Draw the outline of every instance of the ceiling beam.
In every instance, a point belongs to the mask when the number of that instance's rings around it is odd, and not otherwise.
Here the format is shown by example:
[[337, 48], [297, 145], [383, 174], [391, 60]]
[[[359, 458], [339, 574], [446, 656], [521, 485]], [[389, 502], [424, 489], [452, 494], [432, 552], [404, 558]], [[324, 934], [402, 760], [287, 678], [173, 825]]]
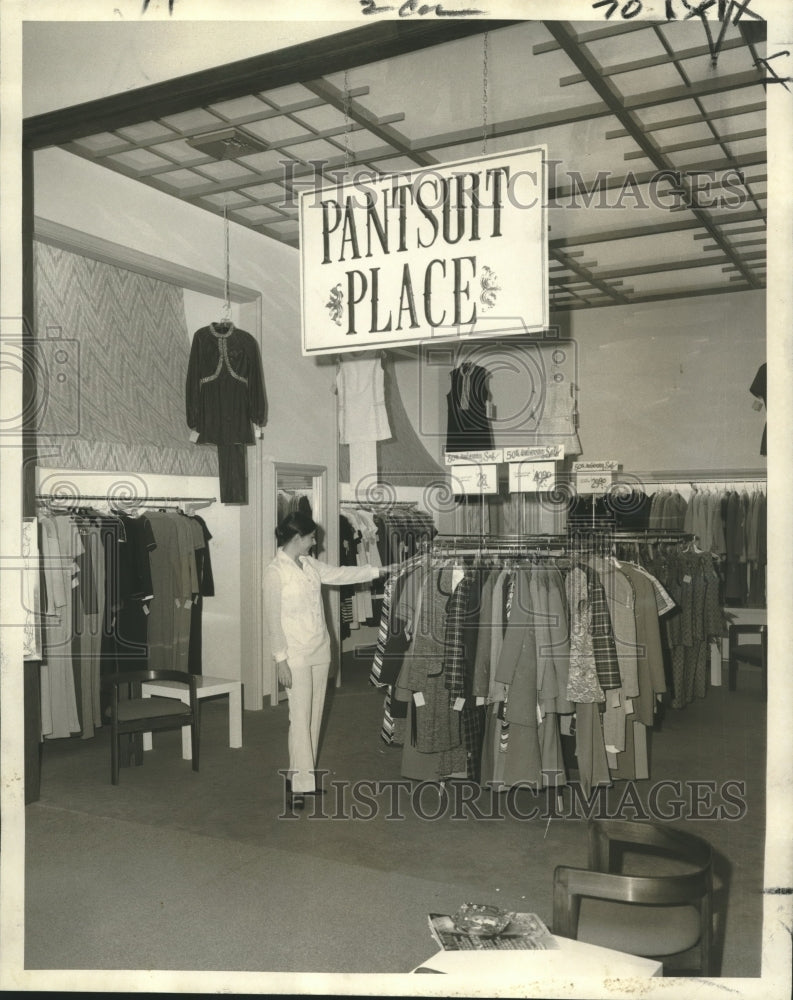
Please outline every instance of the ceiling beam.
[[[767, 161], [765, 150], [733, 157], [730, 162], [723, 159], [712, 159], [688, 165], [682, 168], [671, 166], [662, 168], [681, 175], [719, 171], [724, 171], [759, 165], [765, 165]], [[607, 176], [598, 178], [597, 192], [621, 189], [629, 185], [644, 185], [649, 183], [662, 172], [658, 169], [637, 172], [631, 171], [623, 175], [616, 175], [609, 172]], [[565, 187], [560, 186], [549, 188], [548, 199], [550, 205], [555, 201], [563, 201], [575, 194], [583, 196], [582, 191], [571, 184]], [[551, 171], [551, 176], [555, 177], [555, 171]], [[583, 178], [583, 183], [587, 184], [587, 178]]]
[[[600, 68], [601, 75], [605, 77], [611, 77], [668, 64], [670, 59], [665, 53]], [[678, 60], [684, 60], [702, 57], [709, 57], [711, 53], [710, 46], [698, 46], [678, 51], [674, 57]], [[564, 87], [586, 82], [585, 76], [580, 73], [560, 78], [560, 86]], [[736, 48], [742, 48], [744, 44], [742, 38], [734, 38], [722, 42], [721, 51]]]
[[305, 81], [303, 85], [311, 92], [339, 111], [349, 116], [352, 121], [371, 132], [380, 140], [392, 146], [398, 155], [406, 156], [418, 166], [429, 166], [437, 164], [437, 159], [426, 154], [413, 151], [408, 140], [400, 132], [389, 125], [381, 123], [376, 116], [359, 106], [355, 101], [346, 99], [344, 92], [324, 80], [316, 79]]
[[[614, 37], [636, 31], [647, 30], [648, 24], [634, 22], [626, 24], [617, 24], [581, 33], [576, 39], [578, 43], [586, 43]], [[562, 47], [557, 40], [535, 44], [532, 49], [533, 55], [538, 55], [553, 51], [557, 51]]]
[[565, 265], [568, 269], [587, 281], [596, 289], [609, 296], [615, 304], [626, 304], [628, 300], [621, 292], [610, 286], [586, 267], [574, 260], [572, 256], [559, 249], [549, 249], [549, 256]]
[[483, 138], [492, 139], [523, 133], [570, 125], [603, 117], [608, 117], [611, 113], [608, 107], [601, 102], [589, 104], [577, 104], [572, 108], [543, 113], [514, 119], [488, 123], [487, 127], [478, 126], [446, 133], [442, 133], [411, 140], [411, 150], [421, 151], [473, 142], [482, 142]]
[[[752, 103], [708, 112], [707, 117], [712, 121], [725, 118], [736, 117], [746, 114], [766, 114], [766, 102], [754, 102]], [[662, 120], [654, 123], [643, 123], [644, 132], [648, 133], [681, 127], [693, 124], [703, 124], [703, 115], [699, 113], [694, 115], [682, 116], [678, 118]], [[614, 139], [627, 137], [628, 133], [626, 129], [617, 129], [606, 132], [606, 139]]]
[[[735, 292], [756, 290], [741, 279], [743, 284], [726, 284], [694, 289], [683, 289], [677, 288], [658, 293], [633, 295], [628, 302], [631, 306], [648, 303], [701, 297], [719, 294], [729, 294]], [[596, 308], [613, 306], [614, 303], [600, 299], [596, 299], [580, 305], [573, 303], [563, 303], [558, 306], [558, 311], [568, 311], [580, 308]]]
[[[498, 138], [522, 133], [561, 127], [613, 115], [613, 109], [602, 101], [595, 103], [578, 103], [573, 107], [489, 124], [486, 132], [487, 138]], [[760, 83], [755, 72], [694, 83], [689, 87], [676, 87], [661, 91], [650, 91], [633, 95], [628, 100], [633, 111], [652, 108], [662, 103], [672, 103], [720, 93], [724, 82], [732, 81], [726, 89]], [[411, 149], [416, 152], [482, 141], [484, 132], [481, 126], [411, 140]], [[710, 117], [715, 118], [756, 112], [765, 108], [764, 103], [756, 102], [728, 111], [714, 112]], [[702, 116], [692, 116], [646, 127], [648, 132], [682, 124], [702, 123]], [[627, 137], [629, 133], [626, 128], [607, 132], [607, 138]]]
[[690, 99], [694, 97], [711, 96], [731, 91], [762, 85], [762, 78], [757, 70], [720, 76], [716, 75], [690, 85], [684, 84], [651, 92], [653, 100], [648, 100], [650, 94], [618, 96], [623, 109], [633, 111], [648, 107]]
[[[746, 234], [761, 232], [766, 233], [766, 225], [760, 225], [758, 226], [746, 227], [728, 234], [730, 238], [737, 237], [741, 237]], [[693, 238], [696, 240], [710, 239], [710, 233], [696, 233]], [[729, 225], [741, 223], [741, 219], [737, 218], [729, 222], [724, 221], [721, 228], [726, 229]], [[752, 215], [759, 217], [758, 213], [745, 213], [747, 221]]]
[[[628, 130], [629, 136], [659, 170], [671, 170], [675, 167], [651, 137], [645, 134], [639, 122], [630, 112], [623, 97], [608, 80], [602, 78], [595, 65], [576, 39], [572, 26], [565, 22], [544, 22], [547, 29], [563, 49], [579, 71], [584, 74], [597, 96], [612, 108], [621, 125]], [[729, 241], [712, 222], [707, 212], [692, 204], [690, 210], [711, 234], [729, 261], [735, 264], [752, 287], [760, 287], [756, 277], [743, 263], [740, 255], [733, 250]], [[738, 74], [752, 77], [755, 85], [758, 81], [758, 73]], [[683, 87], [686, 92], [693, 88]]]
[[[637, 226], [576, 236], [561, 237], [549, 240], [549, 246], [555, 248], [575, 247], [590, 244], [605, 243], [644, 237], [650, 237], [701, 228], [701, 223], [696, 219], [681, 219], [675, 222]], [[756, 211], [748, 211], [729, 216], [729, 222], [735, 224], [745, 221], [754, 221], [763, 217]], [[693, 234], [694, 239], [710, 239], [710, 233]], [[740, 233], [765, 230], [765, 226], [759, 226], [752, 229], [741, 230]], [[718, 217], [713, 220], [718, 224], [723, 217]], [[727, 225], [726, 220], [722, 225]]]
[[[597, 272], [595, 276], [605, 282], [620, 278], [639, 275], [650, 275], [679, 270], [686, 270], [703, 267], [717, 267], [726, 263], [726, 260], [713, 259], [712, 257], [680, 258], [673, 260], [648, 264], [638, 264]], [[765, 258], [765, 253], [749, 253], [742, 258], [746, 261]], [[730, 267], [738, 266], [730, 263]], [[564, 281], [564, 277], [556, 280]]]
[[[744, 240], [732, 239], [732, 245], [737, 249], [753, 246], [765, 246], [767, 242], [765, 238], [757, 238], [755, 239]], [[702, 248], [703, 252], [708, 252], [721, 249], [714, 244], [704, 244]]]
[[[704, 139], [697, 139], [671, 144], [664, 144], [664, 153], [670, 153], [716, 145], [720, 142], [727, 144], [750, 139], [766, 137], [766, 129], [762, 128], [720, 137], [709, 136]], [[640, 151], [629, 151], [624, 154], [624, 161], [646, 157], [645, 152]]]
[[445, 19], [408, 21], [383, 20], [239, 61], [28, 118], [23, 122], [23, 147], [30, 149], [39, 149], [62, 144], [86, 136], [172, 115], [200, 107], [325, 76], [334, 73], [522, 22], [512, 20]]

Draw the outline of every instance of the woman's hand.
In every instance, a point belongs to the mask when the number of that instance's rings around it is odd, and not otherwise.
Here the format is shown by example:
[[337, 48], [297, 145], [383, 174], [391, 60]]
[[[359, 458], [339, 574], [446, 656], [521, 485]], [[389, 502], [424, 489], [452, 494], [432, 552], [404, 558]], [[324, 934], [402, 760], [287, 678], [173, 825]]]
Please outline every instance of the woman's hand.
[[379, 567], [380, 576], [386, 576], [399, 570], [399, 564], [392, 564], [388, 565]]
[[292, 680], [291, 670], [287, 660], [277, 661], [277, 668], [278, 682], [285, 688], [291, 688]]

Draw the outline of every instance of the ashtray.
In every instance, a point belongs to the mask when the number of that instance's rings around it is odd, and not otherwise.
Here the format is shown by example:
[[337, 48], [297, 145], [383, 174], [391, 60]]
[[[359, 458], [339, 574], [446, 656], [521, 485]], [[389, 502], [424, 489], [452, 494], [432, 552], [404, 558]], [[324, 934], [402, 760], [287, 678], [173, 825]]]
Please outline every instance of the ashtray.
[[504, 931], [511, 921], [514, 915], [495, 906], [485, 904], [463, 903], [452, 917], [452, 921], [458, 930], [465, 933], [487, 937], [496, 935]]

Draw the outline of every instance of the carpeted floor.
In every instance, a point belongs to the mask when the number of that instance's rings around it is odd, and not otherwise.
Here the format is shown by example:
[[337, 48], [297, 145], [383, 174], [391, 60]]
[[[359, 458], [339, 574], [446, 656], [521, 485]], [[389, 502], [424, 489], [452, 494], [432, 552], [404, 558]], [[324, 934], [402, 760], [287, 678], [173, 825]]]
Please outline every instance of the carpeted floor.
[[[427, 927], [428, 912], [451, 912], [466, 900], [535, 912], [551, 924], [553, 866], [586, 863], [585, 823], [572, 815], [572, 796], [565, 792], [556, 818], [545, 818], [549, 799], [522, 789], [509, 806], [486, 790], [470, 805], [471, 788], [420, 786], [376, 790], [360, 784], [354, 800], [347, 782], [400, 781], [400, 750], [380, 742], [382, 694], [368, 685], [365, 660], [346, 659], [343, 687], [329, 690], [320, 765], [326, 770], [325, 793], [313, 813], [288, 814], [278, 769], [286, 766], [287, 705], [244, 713], [244, 748], [228, 749], [226, 699], [203, 702], [200, 772], [181, 759], [179, 733], [159, 734], [142, 767], [122, 768], [120, 786], [110, 784], [110, 748], [106, 730], [90, 741], [54, 741], [44, 746], [41, 799], [26, 808], [25, 966], [29, 969], [137, 969], [405, 973], [436, 951]], [[631, 787], [619, 782], [609, 793], [611, 808], [638, 790], [634, 805], [649, 804], [652, 787], [662, 780], [681, 783], [682, 814], [672, 824], [707, 836], [717, 852], [717, 948], [722, 976], [754, 977], [760, 974], [765, 796], [765, 707], [758, 676], [745, 669], [737, 693], [722, 686], [680, 712], [667, 709], [652, 742], [652, 780]], [[726, 799], [731, 794], [747, 806], [739, 819], [691, 818], [721, 805], [734, 815], [741, 810]], [[654, 807], [671, 815], [673, 786], [665, 785]]]

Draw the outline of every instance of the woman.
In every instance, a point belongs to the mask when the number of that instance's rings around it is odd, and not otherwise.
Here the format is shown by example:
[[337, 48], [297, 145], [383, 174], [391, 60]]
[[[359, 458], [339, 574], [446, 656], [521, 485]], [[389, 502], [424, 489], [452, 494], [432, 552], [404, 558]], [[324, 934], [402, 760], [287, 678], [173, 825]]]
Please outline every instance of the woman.
[[330, 661], [330, 640], [323, 613], [320, 585], [347, 585], [370, 581], [389, 572], [391, 567], [331, 567], [308, 555], [316, 543], [317, 524], [307, 514], [297, 511], [286, 516], [275, 531], [279, 546], [277, 554], [264, 571], [264, 591], [266, 619], [279, 682], [286, 690], [289, 703], [289, 801], [294, 808], [303, 809], [305, 795], [316, 792], [314, 772]]

